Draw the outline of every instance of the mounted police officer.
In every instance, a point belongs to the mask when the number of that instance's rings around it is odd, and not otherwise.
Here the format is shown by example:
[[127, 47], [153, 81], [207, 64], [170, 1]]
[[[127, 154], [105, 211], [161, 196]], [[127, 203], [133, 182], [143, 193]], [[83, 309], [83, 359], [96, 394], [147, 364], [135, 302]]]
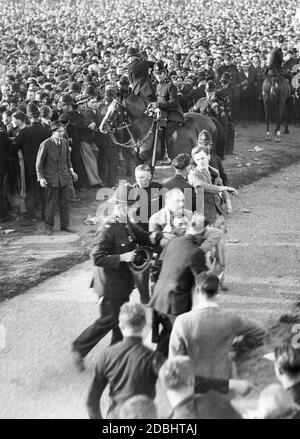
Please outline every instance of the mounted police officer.
[[265, 75], [276, 76], [283, 76], [287, 79], [290, 79], [290, 75], [288, 71], [284, 68], [282, 67], [283, 61], [283, 56], [282, 49], [277, 47], [271, 51], [268, 67], [265, 70]]
[[217, 90], [216, 84], [211, 80], [207, 82], [205, 90], [206, 94], [206, 97], [199, 100], [195, 106], [197, 106], [202, 114], [218, 119], [222, 126], [224, 131], [226, 142], [226, 150], [232, 152], [233, 150], [234, 135], [234, 131], [233, 126], [230, 126], [231, 123], [230, 118], [231, 120], [230, 110], [226, 98], [226, 93], [222, 90]]
[[157, 81], [156, 95], [157, 101], [151, 104], [151, 106], [156, 112], [159, 123], [159, 138], [162, 146], [163, 160], [159, 163], [169, 165], [171, 161], [168, 154], [165, 136], [165, 130], [170, 122], [174, 123], [185, 124], [185, 119], [183, 111], [180, 105], [176, 86], [174, 84], [169, 78], [163, 61], [159, 60], [154, 64], [154, 75]]
[[149, 69], [153, 67], [154, 63], [145, 59], [138, 52], [135, 48], [129, 46], [127, 53], [128, 58], [129, 62], [128, 67], [128, 75], [130, 83], [132, 90], [132, 94], [141, 96], [151, 101], [154, 99], [154, 92], [149, 75]]

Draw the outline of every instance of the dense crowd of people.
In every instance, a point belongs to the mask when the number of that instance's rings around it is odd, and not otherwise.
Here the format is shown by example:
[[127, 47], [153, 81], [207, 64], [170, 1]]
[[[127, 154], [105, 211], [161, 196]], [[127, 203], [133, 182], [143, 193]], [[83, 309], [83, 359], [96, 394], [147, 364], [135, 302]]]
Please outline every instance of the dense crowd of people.
[[[113, 98], [139, 94], [148, 99], [153, 111], [160, 114], [166, 110], [166, 119], [160, 118], [160, 127], [165, 122], [185, 123], [184, 112], [199, 112], [219, 120], [229, 144], [233, 142], [233, 124], [239, 121], [261, 122], [264, 117], [261, 90], [273, 48], [281, 47], [283, 57], [282, 70], [293, 87], [288, 109], [290, 121], [299, 123], [300, 103], [298, 93], [299, 47], [293, 23], [297, 2], [274, 0], [166, 0], [95, 0], [1, 1], [0, 34], [1, 47], [0, 78], [0, 221], [8, 221], [16, 193], [25, 199], [24, 225], [36, 222], [39, 209], [48, 235], [53, 233], [55, 209], [59, 203], [61, 230], [70, 232], [69, 200], [78, 200], [80, 189], [88, 185], [111, 188], [116, 186], [121, 153], [109, 136], [98, 129]], [[219, 289], [228, 290], [224, 280], [225, 261], [224, 236], [226, 230], [224, 216], [232, 210], [229, 194], [237, 194], [230, 186], [220, 158], [214, 153], [211, 135], [204, 129], [190, 154], [178, 154], [173, 161], [175, 176], [162, 184], [153, 182], [150, 167], [144, 164], [136, 168], [135, 186], [119, 186], [109, 201], [114, 207], [113, 215], [100, 226], [92, 253], [95, 267], [94, 286], [100, 297], [100, 318], [75, 340], [72, 347], [77, 367], [83, 371], [85, 356], [109, 331], [113, 330], [112, 345], [101, 352], [88, 398], [88, 410], [91, 418], [101, 418], [99, 401], [106, 385], [110, 385], [111, 406], [110, 415], [129, 417], [160, 417], [153, 402], [157, 380], [161, 379], [173, 411], [172, 418], [237, 418], [241, 416], [229, 402], [229, 390], [244, 394], [251, 390], [251, 383], [231, 378], [232, 357], [262, 344], [267, 331], [256, 322], [220, 308], [215, 301]], [[281, 384], [265, 389], [260, 396], [258, 411], [248, 417], [299, 417], [300, 351], [286, 343], [275, 351], [275, 372]], [[150, 207], [153, 188], [159, 192], [163, 187], [168, 191], [162, 204], [143, 221], [130, 221], [128, 190], [146, 191]], [[128, 303], [133, 287], [138, 286], [142, 302], [153, 308], [152, 339], [157, 345], [156, 352], [146, 348], [142, 342], [146, 321], [146, 311], [144, 305]], [[156, 256], [154, 269], [133, 274], [129, 266], [135, 259], [138, 245], [151, 248]], [[196, 213], [199, 193], [205, 208]], [[237, 340], [238, 349], [233, 353], [233, 344]], [[233, 143], [226, 151], [233, 152]], [[175, 119], [168, 118], [172, 111]]]
[[[74, 0], [45, 2], [21, 0], [1, 2], [0, 38], [1, 42], [1, 151], [0, 218], [4, 221], [9, 215], [9, 204], [13, 204], [13, 193], [23, 191], [30, 192], [35, 199], [35, 206], [42, 203], [37, 195], [40, 189], [34, 186], [32, 164], [38, 149], [38, 139], [34, 140], [29, 153], [19, 133], [30, 124], [29, 114], [33, 112], [46, 130], [51, 122], [59, 118], [66, 128], [66, 138], [72, 142], [71, 160], [78, 177], [71, 195], [77, 200], [79, 188], [88, 184], [115, 186], [121, 157], [110, 138], [99, 133], [99, 125], [113, 97], [127, 92], [130, 85], [134, 92], [138, 83], [133, 66], [136, 54], [153, 66], [158, 59], [167, 69], [167, 74], [176, 87], [179, 101], [183, 111], [202, 111], [214, 116], [214, 106], [199, 105], [199, 101], [209, 93], [221, 103], [221, 122], [226, 112], [227, 120], [263, 120], [263, 107], [260, 94], [263, 75], [272, 47], [281, 46], [284, 57], [284, 67], [292, 78], [298, 71], [298, 45], [293, 25], [296, 0], [283, 3], [259, 0], [234, 2], [230, 0], [208, 1], [169, 0], [165, 5], [158, 1], [90, 1], [78, 2]], [[298, 121], [299, 103], [296, 77], [290, 106], [292, 122]], [[150, 67], [150, 81], [156, 85]], [[25, 170], [22, 174], [22, 151]]]

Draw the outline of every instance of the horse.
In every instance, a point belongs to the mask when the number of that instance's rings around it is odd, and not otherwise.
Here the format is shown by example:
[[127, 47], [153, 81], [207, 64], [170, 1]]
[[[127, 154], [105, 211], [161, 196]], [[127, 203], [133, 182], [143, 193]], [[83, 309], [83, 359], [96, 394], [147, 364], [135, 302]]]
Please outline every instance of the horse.
[[288, 129], [287, 116], [287, 102], [291, 92], [290, 86], [288, 80], [284, 76], [280, 75], [274, 76], [268, 76], [264, 79], [262, 87], [262, 96], [265, 110], [266, 132], [265, 140], [270, 142], [271, 138], [269, 128], [271, 117], [272, 115], [276, 122], [276, 127], [275, 131], [276, 135], [275, 142], [281, 142], [281, 138], [280, 125], [284, 123], [285, 127], [284, 133], [287, 134], [289, 133]]
[[[149, 103], [146, 99], [138, 95], [130, 95], [122, 100], [117, 98], [110, 104], [100, 126], [100, 131], [105, 134], [110, 132], [113, 139], [115, 131], [126, 130], [129, 134], [131, 140], [122, 146], [129, 148], [134, 149], [137, 159], [142, 163], [153, 164], [153, 155], [155, 155], [155, 160], [159, 158], [162, 152], [162, 148], [159, 141], [157, 141], [156, 155], [153, 153], [154, 142], [156, 133], [154, 116], [151, 116], [145, 113]], [[224, 158], [225, 146], [225, 136], [220, 124], [206, 116], [195, 113], [184, 113], [187, 121], [185, 125], [170, 123], [166, 130], [167, 145], [169, 157], [172, 159], [181, 153], [190, 153], [193, 147], [196, 146], [199, 134], [204, 128], [212, 135], [214, 153]]]

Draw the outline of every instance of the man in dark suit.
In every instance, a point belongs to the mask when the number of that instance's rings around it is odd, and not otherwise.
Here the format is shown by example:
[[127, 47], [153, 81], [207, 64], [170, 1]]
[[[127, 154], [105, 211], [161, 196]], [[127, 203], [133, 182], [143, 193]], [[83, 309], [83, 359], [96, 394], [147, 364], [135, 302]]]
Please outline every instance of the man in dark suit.
[[9, 176], [10, 168], [9, 163], [9, 159], [10, 141], [5, 129], [5, 128], [1, 123], [0, 128], [0, 222], [8, 220], [9, 216], [9, 203], [5, 191], [5, 179]]
[[54, 216], [58, 200], [59, 200], [60, 218], [60, 226], [62, 231], [75, 232], [69, 227], [70, 217], [69, 207], [70, 187], [71, 177], [76, 181], [78, 177], [74, 171], [72, 166], [68, 142], [64, 139], [65, 129], [59, 121], [51, 122], [51, 128], [52, 136], [41, 143], [38, 153], [36, 163], [36, 168], [37, 178], [42, 188], [45, 188], [45, 222], [47, 235], [53, 234]]
[[[199, 215], [195, 215], [191, 220], [184, 236], [173, 238], [168, 244], [163, 255], [162, 266], [154, 292], [149, 304], [154, 310], [154, 324], [162, 323], [163, 328], [160, 334], [158, 334], [158, 344], [157, 349], [167, 357], [168, 351], [169, 340], [173, 324], [176, 316], [188, 311], [191, 309], [192, 301], [192, 290], [195, 284], [195, 276], [203, 271], [207, 270], [205, 254], [203, 250], [199, 248], [200, 243], [198, 238], [203, 238], [204, 218]], [[157, 327], [153, 326], [154, 331], [157, 331]]]
[[185, 195], [185, 209], [189, 210], [193, 212], [196, 211], [196, 194], [194, 188], [189, 183], [187, 179], [188, 174], [191, 167], [191, 155], [183, 153], [178, 155], [173, 159], [172, 163], [175, 169], [175, 175], [163, 181], [163, 186], [169, 190], [175, 188], [179, 188]]
[[251, 59], [252, 64], [254, 67], [256, 71], [257, 78], [256, 83], [255, 106], [255, 110], [254, 112], [256, 121], [260, 122], [264, 121], [264, 113], [263, 102], [261, 97], [262, 91], [262, 86], [264, 79], [264, 74], [263, 69], [261, 65], [261, 59], [259, 55], [260, 54], [255, 54]]
[[200, 71], [195, 79], [194, 86], [192, 90], [191, 90], [189, 94], [191, 97], [193, 105], [193, 106], [188, 110], [193, 112], [196, 111], [197, 113], [198, 109], [195, 106], [200, 99], [206, 96], [205, 89], [206, 83], [206, 79], [205, 72], [201, 71]]
[[239, 71], [239, 75], [241, 87], [240, 106], [241, 104], [241, 116], [243, 120], [253, 121], [255, 118], [255, 102], [256, 96], [257, 76], [257, 72], [255, 68], [252, 64], [247, 61], [242, 61], [241, 70]]
[[84, 128], [84, 120], [83, 115], [78, 112], [74, 110], [72, 97], [68, 94], [61, 95], [60, 101], [63, 114], [64, 113], [68, 113], [70, 118], [69, 117], [69, 122], [66, 128], [67, 135], [72, 141], [71, 160], [78, 177], [74, 186], [77, 191], [83, 187], [87, 184], [87, 178], [82, 159], [80, 149], [80, 144], [82, 136], [82, 132]]
[[111, 330], [113, 330], [111, 345], [123, 339], [118, 324], [119, 312], [120, 308], [125, 302], [129, 301], [129, 297], [134, 287], [134, 279], [133, 274], [129, 267], [128, 263], [134, 260], [135, 254], [135, 250], [139, 245], [144, 246], [151, 246], [156, 244], [157, 233], [149, 234], [136, 225], [131, 222], [128, 217], [128, 204], [132, 204], [135, 200], [131, 197], [132, 193], [133, 187], [129, 185], [120, 185], [115, 191], [110, 201], [114, 205], [113, 214], [100, 226], [92, 252], [95, 267], [93, 285], [97, 293], [101, 298], [100, 309], [100, 317], [77, 338], [73, 343], [73, 350], [75, 363], [79, 370], [83, 370], [84, 366], [83, 359], [94, 346]]
[[89, 96], [87, 103], [87, 107], [83, 113], [84, 123], [84, 127], [89, 130], [90, 137], [91, 137], [90, 141], [94, 142], [98, 147], [101, 142], [99, 139], [100, 136], [99, 127], [103, 118], [98, 110], [98, 100], [97, 96]]
[[239, 76], [237, 66], [233, 62], [231, 54], [226, 53], [224, 57], [224, 61], [220, 67], [218, 67], [216, 72], [219, 80], [221, 79], [222, 75], [226, 72], [230, 73], [231, 82], [230, 89], [231, 87], [232, 105], [232, 116], [234, 120], [237, 120], [239, 116], [239, 105], [240, 95], [239, 80]]
[[[155, 213], [159, 211], [162, 206], [162, 195], [160, 192], [162, 185], [158, 182], [153, 182], [150, 167], [147, 165], [143, 164], [136, 167], [135, 172], [136, 183], [134, 185], [138, 202], [138, 207], [134, 214], [134, 222], [145, 231], [149, 232], [149, 218]], [[149, 295], [149, 268], [145, 270], [135, 274], [135, 282], [141, 296], [142, 303], [148, 303], [150, 298]]]
[[15, 139], [17, 148], [21, 150], [23, 154], [25, 167], [25, 174], [26, 196], [25, 201], [27, 213], [26, 216], [29, 221], [35, 219], [35, 208], [39, 207], [41, 208], [42, 218], [44, 221], [45, 211], [44, 193], [39, 184], [36, 178], [36, 171], [35, 167], [39, 148], [41, 143], [45, 140], [50, 137], [51, 134], [49, 129], [44, 127], [39, 120], [40, 113], [38, 108], [33, 102], [27, 105], [26, 111], [27, 115], [30, 119], [30, 125], [19, 132]]

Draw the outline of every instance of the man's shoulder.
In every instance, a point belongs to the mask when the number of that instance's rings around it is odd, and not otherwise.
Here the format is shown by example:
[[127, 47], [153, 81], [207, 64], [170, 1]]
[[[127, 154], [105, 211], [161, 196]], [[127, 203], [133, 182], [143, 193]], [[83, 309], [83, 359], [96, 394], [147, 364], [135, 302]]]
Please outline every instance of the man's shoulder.
[[164, 188], [165, 187], [169, 189], [172, 189], [176, 187], [175, 184], [179, 182], [181, 182], [185, 179], [181, 176], [179, 175], [175, 175], [173, 176], [168, 178], [164, 180], [163, 180], [162, 184]]
[[52, 145], [54, 143], [52, 138], [50, 137], [47, 138], [42, 142], [40, 146], [42, 146], [43, 144], [44, 147], [50, 145]]
[[112, 359], [116, 359], [122, 355], [122, 348], [124, 344], [124, 340], [121, 341], [112, 345], [107, 346], [102, 349], [100, 355], [98, 356], [97, 363], [98, 366]]
[[160, 183], [156, 181], [152, 181], [150, 184], [149, 188], [150, 186], [150, 189], [154, 188], [152, 189], [159, 189], [163, 187], [164, 186]]
[[193, 309], [189, 311], [178, 315], [174, 323], [174, 327], [182, 327], [182, 329], [187, 329], [188, 325], [187, 324], [192, 321], [196, 314], [195, 309]]
[[170, 190], [174, 188], [178, 188], [183, 190], [186, 189], [190, 189], [194, 190], [193, 186], [191, 185], [190, 184], [182, 175], [176, 174], [176, 175], [164, 180], [163, 183], [163, 187], [164, 187]]
[[94, 114], [93, 110], [90, 108], [86, 108], [83, 113], [83, 115], [85, 115]]
[[167, 209], [164, 207], [162, 208], [158, 211], [153, 214], [150, 218], [150, 219], [154, 219], [163, 218], [165, 217], [167, 213]]
[[218, 392], [213, 390], [211, 390], [203, 395], [194, 395], [194, 405], [196, 410], [199, 410], [199, 413], [202, 413], [204, 417], [212, 418], [225, 419], [240, 419], [241, 417], [236, 411], [226, 397], [225, 397]]
[[134, 353], [135, 351], [139, 355], [147, 355], [149, 358], [153, 356], [153, 360], [156, 360], [156, 356], [159, 360], [160, 355], [148, 347], [143, 344], [137, 337], [135, 342], [131, 342], [128, 345], [128, 341], [125, 337], [124, 339], [112, 345], [105, 347], [102, 351], [100, 356], [98, 360], [99, 362], [106, 361], [114, 360], [117, 358], [123, 358], [125, 352], [130, 352]]
[[46, 127], [40, 122], [35, 122], [33, 123], [29, 126], [26, 128], [30, 131], [34, 131], [38, 130], [41, 131], [46, 130], [48, 131]]

